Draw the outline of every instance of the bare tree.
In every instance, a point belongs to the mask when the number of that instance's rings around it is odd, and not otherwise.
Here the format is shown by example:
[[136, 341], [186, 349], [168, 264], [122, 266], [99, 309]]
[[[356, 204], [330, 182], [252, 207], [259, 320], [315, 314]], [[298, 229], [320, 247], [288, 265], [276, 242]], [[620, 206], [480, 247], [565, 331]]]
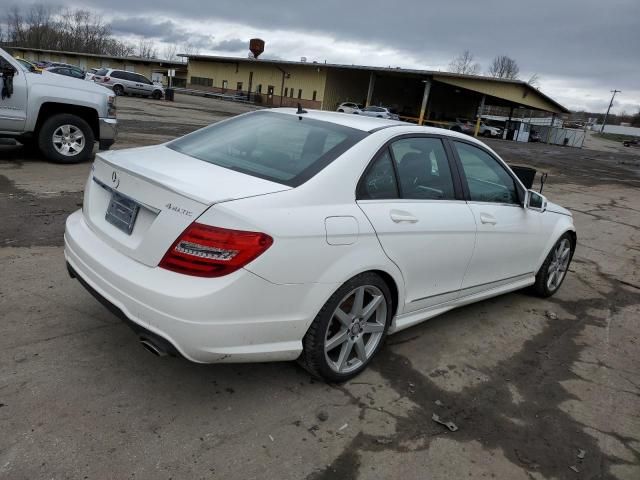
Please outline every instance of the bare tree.
[[194, 44], [189, 42], [182, 45], [182, 52], [187, 55], [199, 55], [200, 53], [200, 48]]
[[69, 9], [59, 12], [51, 7], [43, 4], [36, 4], [24, 10], [17, 6], [9, 9], [5, 14], [6, 29], [5, 38], [9, 44], [26, 47], [120, 56], [132, 55], [133, 51], [130, 46], [113, 38], [108, 24], [104, 23], [101, 17], [87, 10], [77, 9]]
[[500, 55], [495, 57], [489, 68], [489, 75], [495, 78], [512, 79], [517, 79], [519, 74], [519, 68], [515, 60], [505, 55]]
[[157, 58], [157, 50], [155, 44], [152, 40], [147, 40], [141, 39], [138, 44], [136, 55], [142, 58]]
[[540, 86], [540, 77], [537, 73], [533, 73], [527, 82], [530, 85], [535, 88], [539, 88]]
[[177, 49], [178, 51], [177, 45], [173, 44], [169, 44], [164, 48], [163, 53], [163, 58], [168, 61], [175, 61], [178, 59], [177, 54]]
[[450, 62], [449, 67], [449, 71], [455, 73], [472, 75], [476, 75], [480, 73], [481, 68], [480, 64], [474, 61], [474, 55], [468, 50], [466, 50], [457, 56]]

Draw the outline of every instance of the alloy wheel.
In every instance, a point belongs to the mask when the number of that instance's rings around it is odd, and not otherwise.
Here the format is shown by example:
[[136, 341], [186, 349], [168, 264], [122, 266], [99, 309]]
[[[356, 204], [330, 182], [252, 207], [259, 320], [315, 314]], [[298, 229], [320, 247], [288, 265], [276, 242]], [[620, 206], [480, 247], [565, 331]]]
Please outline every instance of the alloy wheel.
[[60, 126], [54, 130], [52, 137], [53, 145], [56, 151], [62, 155], [69, 157], [77, 155], [83, 151], [86, 142], [84, 134], [81, 129], [73, 125], [66, 124]]
[[370, 359], [375, 352], [383, 337], [387, 316], [387, 303], [383, 293], [378, 287], [371, 285], [364, 285], [356, 288], [345, 296], [334, 311], [328, 324], [324, 342], [324, 353], [328, 364], [334, 372], [343, 374], [352, 372], [360, 367]]
[[553, 256], [547, 271], [547, 288], [551, 291], [555, 291], [560, 285], [566, 274], [571, 256], [571, 246], [570, 241], [565, 237], [556, 247], [553, 252]]

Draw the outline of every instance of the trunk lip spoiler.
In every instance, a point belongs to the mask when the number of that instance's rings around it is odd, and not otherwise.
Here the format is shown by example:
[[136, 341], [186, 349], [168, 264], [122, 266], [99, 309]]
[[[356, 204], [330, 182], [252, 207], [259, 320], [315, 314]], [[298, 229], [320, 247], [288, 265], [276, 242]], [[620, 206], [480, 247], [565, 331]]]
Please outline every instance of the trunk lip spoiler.
[[92, 176], [92, 180], [103, 189], [112, 194], [115, 193], [132, 201], [139, 205], [139, 206], [148, 210], [157, 215], [161, 212], [161, 209], [156, 208], [142, 202], [109, 186], [100, 180], [96, 176]]

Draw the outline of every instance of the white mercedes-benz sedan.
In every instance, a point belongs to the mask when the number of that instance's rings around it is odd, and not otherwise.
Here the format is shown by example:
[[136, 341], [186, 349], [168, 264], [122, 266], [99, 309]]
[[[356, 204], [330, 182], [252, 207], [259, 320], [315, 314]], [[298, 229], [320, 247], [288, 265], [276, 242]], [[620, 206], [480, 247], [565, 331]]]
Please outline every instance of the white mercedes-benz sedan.
[[195, 362], [241, 362], [297, 360], [310, 372], [329, 381], [344, 381], [361, 372], [380, 349], [386, 336], [459, 306], [526, 287], [545, 297], [557, 292], [566, 274], [577, 242], [571, 213], [526, 187], [498, 155], [481, 142], [460, 133], [374, 118], [319, 111], [272, 109], [240, 115], [162, 145], [98, 153], [86, 184], [83, 208], [69, 216], [66, 223], [65, 254], [70, 274], [132, 327], [145, 347], [158, 355], [178, 355]]

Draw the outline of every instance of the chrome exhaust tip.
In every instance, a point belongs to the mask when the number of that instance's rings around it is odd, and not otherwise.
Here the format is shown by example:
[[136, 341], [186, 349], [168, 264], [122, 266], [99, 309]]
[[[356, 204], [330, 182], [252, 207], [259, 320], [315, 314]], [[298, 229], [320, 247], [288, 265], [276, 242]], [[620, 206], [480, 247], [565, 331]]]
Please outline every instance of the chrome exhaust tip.
[[145, 349], [155, 355], [159, 357], [162, 357], [167, 356], [167, 352], [162, 348], [155, 344], [151, 341], [150, 340], [145, 338], [140, 338], [140, 342]]

